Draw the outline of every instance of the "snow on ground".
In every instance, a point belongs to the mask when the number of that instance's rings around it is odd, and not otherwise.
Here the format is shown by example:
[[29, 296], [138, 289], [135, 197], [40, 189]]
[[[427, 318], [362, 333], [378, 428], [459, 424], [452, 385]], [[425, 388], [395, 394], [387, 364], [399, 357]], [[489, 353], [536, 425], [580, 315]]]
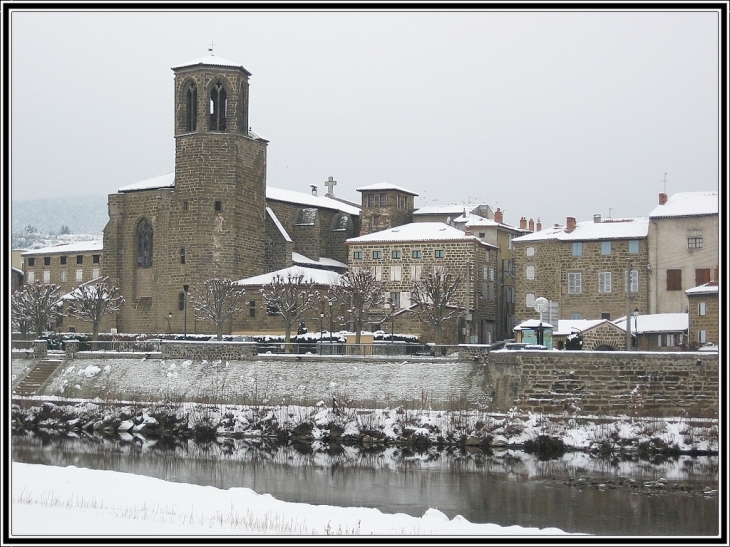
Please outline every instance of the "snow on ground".
[[11, 538], [50, 536], [198, 536], [202, 537], [234, 535], [383, 535], [478, 536], [565, 535], [557, 528], [542, 529], [471, 523], [459, 515], [450, 519], [436, 508], [430, 508], [419, 518], [403, 514], [385, 514], [374, 508], [321, 506], [280, 501], [267, 494], [258, 494], [247, 488], [232, 488], [225, 490], [212, 487], [169, 482], [153, 478], [110, 471], [12, 463], [12, 479]]

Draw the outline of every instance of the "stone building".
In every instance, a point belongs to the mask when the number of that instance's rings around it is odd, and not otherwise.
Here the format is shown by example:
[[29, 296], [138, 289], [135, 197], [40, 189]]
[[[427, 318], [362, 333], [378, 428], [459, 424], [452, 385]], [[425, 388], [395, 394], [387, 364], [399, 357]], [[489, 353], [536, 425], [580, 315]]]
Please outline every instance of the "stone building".
[[418, 194], [406, 189], [384, 182], [357, 188], [357, 192], [361, 192], [361, 220], [360, 235], [365, 235], [413, 222], [414, 199]]
[[41, 282], [58, 285], [62, 294], [68, 293], [80, 284], [102, 276], [103, 253], [104, 254], [102, 241], [83, 241], [73, 243], [57, 245], [23, 252], [23, 277], [25, 283]]
[[[687, 348], [688, 321], [688, 313], [666, 313], [664, 314], [638, 314], [629, 316], [630, 328], [635, 343], [632, 349], [644, 351], [680, 351]], [[622, 329], [626, 328], [626, 316], [612, 322]]]
[[713, 276], [719, 264], [719, 234], [718, 191], [702, 192], [685, 192], [674, 194], [669, 199], [665, 193], [659, 194], [659, 205], [649, 214], [649, 264], [651, 268], [650, 307], [650, 313], [687, 313], [689, 304], [686, 290], [712, 281], [717, 281], [717, 275]]
[[[411, 306], [411, 293], [413, 284], [437, 269], [461, 278], [462, 282], [457, 292], [454, 304], [465, 309], [464, 318], [458, 323], [458, 328], [444, 328], [444, 343], [490, 343], [495, 340], [495, 326], [497, 313], [495, 272], [497, 264], [496, 246], [490, 244], [443, 223], [411, 223], [347, 240], [350, 268], [369, 268], [373, 270], [377, 279], [383, 282], [387, 298], [397, 309], [408, 310]], [[428, 336], [428, 330], [404, 311], [397, 314], [395, 326], [399, 332]]]
[[[598, 319], [590, 320], [582, 319], [580, 320], [559, 320], [553, 332], [553, 345], [555, 349], [563, 350], [567, 348], [572, 337], [579, 336], [582, 341], [581, 350], [603, 351], [626, 350], [626, 334], [624, 329], [605, 319]], [[635, 337], [632, 333], [632, 342]]]
[[109, 197], [109, 221], [104, 230], [104, 248], [102, 269], [121, 290], [126, 301], [115, 325], [120, 331], [147, 332], [182, 331], [187, 324], [189, 332], [212, 332], [212, 327], [185, 315], [187, 294], [192, 287], [214, 277], [226, 277], [236, 280], [291, 266], [293, 254], [321, 265], [326, 258], [339, 265], [346, 261], [344, 240], [359, 233], [359, 209], [341, 200], [269, 188], [266, 183], [267, 141], [249, 129], [249, 72], [239, 64], [210, 56], [174, 67], [174, 108], [175, 168], [173, 172], [121, 188]]
[[688, 345], [692, 348], [707, 345], [717, 346], [719, 342], [719, 287], [718, 282], [710, 282], [685, 291], [688, 300], [689, 318]]
[[[549, 321], [553, 322], [557, 319], [611, 319], [626, 315], [628, 305], [631, 310], [638, 309], [640, 313], [646, 313], [648, 308], [648, 218], [612, 219], [602, 220], [599, 214], [592, 221], [576, 223], [573, 217], [568, 218], [565, 226], [559, 225], [513, 239], [516, 275], [516, 314], [518, 320], [540, 317], [533, 307], [535, 298], [543, 297], [549, 300], [554, 308], [556, 317], [551, 316]], [[627, 270], [630, 270], [630, 283], [626, 284]]]

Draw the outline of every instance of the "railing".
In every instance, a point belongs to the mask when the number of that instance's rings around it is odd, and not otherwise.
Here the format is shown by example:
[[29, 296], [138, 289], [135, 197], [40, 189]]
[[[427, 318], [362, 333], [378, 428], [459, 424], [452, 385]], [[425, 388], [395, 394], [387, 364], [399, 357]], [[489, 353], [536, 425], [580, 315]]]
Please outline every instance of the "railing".
[[98, 352], [126, 352], [124, 353], [137, 352], [144, 353], [161, 351], [161, 344], [162, 340], [156, 339], [136, 341], [131, 340], [127, 341], [118, 340], [116, 341], [79, 341], [79, 351]]
[[338, 355], [345, 356], [414, 356], [421, 357], [448, 356], [458, 351], [458, 347], [445, 345], [436, 346], [432, 344], [416, 344], [400, 342], [392, 342], [385, 341], [365, 344], [352, 344], [319, 342], [303, 343], [263, 342], [257, 343], [258, 355], [273, 354], [289, 354], [334, 356]]
[[33, 350], [34, 346], [34, 340], [12, 340], [11, 348], [17, 350]]

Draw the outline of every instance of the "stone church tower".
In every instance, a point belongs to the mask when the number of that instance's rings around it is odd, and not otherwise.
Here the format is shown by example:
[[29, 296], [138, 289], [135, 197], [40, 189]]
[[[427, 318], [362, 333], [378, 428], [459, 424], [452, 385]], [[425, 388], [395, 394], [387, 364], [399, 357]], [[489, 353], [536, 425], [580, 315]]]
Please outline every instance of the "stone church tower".
[[127, 332], [181, 332], [186, 324], [190, 333], [194, 314], [190, 308], [184, 316], [184, 287], [192, 287], [214, 277], [237, 279], [262, 274], [265, 268], [266, 210], [266, 152], [268, 142], [249, 131], [248, 118], [250, 73], [241, 65], [210, 55], [204, 58], [174, 67], [174, 105], [175, 173], [123, 188], [109, 196], [109, 222], [104, 231], [104, 270], [122, 290], [125, 302], [116, 327]]

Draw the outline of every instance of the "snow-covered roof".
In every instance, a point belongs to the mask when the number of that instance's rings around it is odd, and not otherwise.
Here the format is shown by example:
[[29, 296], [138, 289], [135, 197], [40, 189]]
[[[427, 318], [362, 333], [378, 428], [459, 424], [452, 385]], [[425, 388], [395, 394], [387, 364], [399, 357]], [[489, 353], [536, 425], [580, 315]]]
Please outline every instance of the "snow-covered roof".
[[266, 187], [266, 198], [272, 200], [298, 204], [311, 207], [315, 207], [341, 211], [350, 215], [360, 216], [360, 208], [349, 205], [340, 201], [323, 196], [316, 196], [311, 194], [271, 187]]
[[251, 75], [240, 63], [229, 61], [211, 54], [210, 55], [188, 62], [179, 64], [171, 67], [174, 70], [188, 67], [201, 65], [212, 66], [236, 68], [243, 70], [246, 74]]
[[718, 282], [710, 282], [687, 290], [684, 292], [688, 295], [707, 294], [718, 294], [719, 290]]
[[600, 319], [592, 320], [582, 319], [580, 320], [559, 320], [557, 328], [553, 332], [553, 336], [565, 336], [579, 332], [584, 332], [597, 326], [603, 323], [608, 323], [609, 321], [605, 319]]
[[718, 191], [703, 191], [701, 192], [685, 192], [677, 193], [668, 198], [664, 205], [659, 205], [651, 211], [649, 218], [676, 217], [693, 216], [718, 214]]
[[547, 240], [574, 241], [626, 239], [646, 238], [648, 234], [649, 220], [643, 217], [616, 219], [606, 219], [600, 222], [586, 221], [576, 223], [575, 229], [571, 233], [565, 232], [565, 225], [558, 225], [512, 239], [518, 243], [523, 242]]
[[175, 185], [175, 172], [172, 171], [165, 174], [125, 186], [118, 189], [118, 192], [126, 192], [142, 190], [146, 190], [160, 188], [173, 188]]
[[509, 224], [501, 223], [491, 219], [485, 218], [475, 214], [470, 214], [464, 215], [462, 214], [451, 221], [457, 224], [463, 224], [467, 227], [500, 227], [524, 233], [529, 231]]
[[545, 321], [541, 321], [538, 319], [530, 319], [523, 322], [516, 326], [515, 326], [513, 330], [518, 331], [526, 329], [537, 329], [541, 324], [543, 328], [549, 329], [553, 328], [553, 325]]
[[348, 239], [347, 243], [396, 242], [429, 241], [474, 241], [486, 246], [493, 247], [494, 246], [484, 242], [473, 236], [467, 235], [460, 230], [440, 222], [415, 222], [385, 230], [353, 238]]
[[81, 241], [70, 243], [56, 245], [24, 252], [21, 256], [45, 255], [55, 253], [75, 253], [82, 252], [103, 251], [103, 240], [94, 240], [92, 241]]
[[340, 274], [332, 271], [298, 266], [291, 266], [291, 267], [244, 279], [235, 282], [236, 285], [243, 286], [258, 286], [271, 284], [276, 277], [279, 276], [286, 280], [290, 275], [295, 276], [303, 275], [304, 282], [312, 282], [317, 285], [335, 285], [340, 283]]
[[384, 191], [393, 190], [398, 191], [409, 194], [414, 196], [418, 196], [418, 194], [407, 189], [385, 182], [382, 182], [358, 188], [355, 190], [360, 192], [367, 191]]
[[[689, 324], [689, 317], [687, 313], [665, 313], [659, 314], [638, 315], [635, 323], [632, 315], [630, 327], [631, 331], [639, 334], [648, 333], [671, 332], [678, 332], [687, 331]], [[625, 330], [626, 317], [625, 316], [613, 321], [613, 324]]]
[[285, 229], [280, 222], [278, 218], [272, 210], [268, 207], [266, 207], [266, 211], [272, 220], [282, 236], [288, 243], [293, 241]]
[[338, 261], [327, 257], [321, 257], [316, 261], [296, 252], [292, 252], [292, 259], [295, 264], [304, 265], [316, 265], [320, 267], [332, 267], [342, 269], [347, 269], [348, 265]]
[[414, 215], [433, 215], [437, 214], [444, 215], [442, 214], [462, 215], [466, 209], [467, 213], [472, 206], [467, 207], [467, 206], [455, 204], [451, 204], [447, 205], [433, 205], [421, 207], [413, 212]]

